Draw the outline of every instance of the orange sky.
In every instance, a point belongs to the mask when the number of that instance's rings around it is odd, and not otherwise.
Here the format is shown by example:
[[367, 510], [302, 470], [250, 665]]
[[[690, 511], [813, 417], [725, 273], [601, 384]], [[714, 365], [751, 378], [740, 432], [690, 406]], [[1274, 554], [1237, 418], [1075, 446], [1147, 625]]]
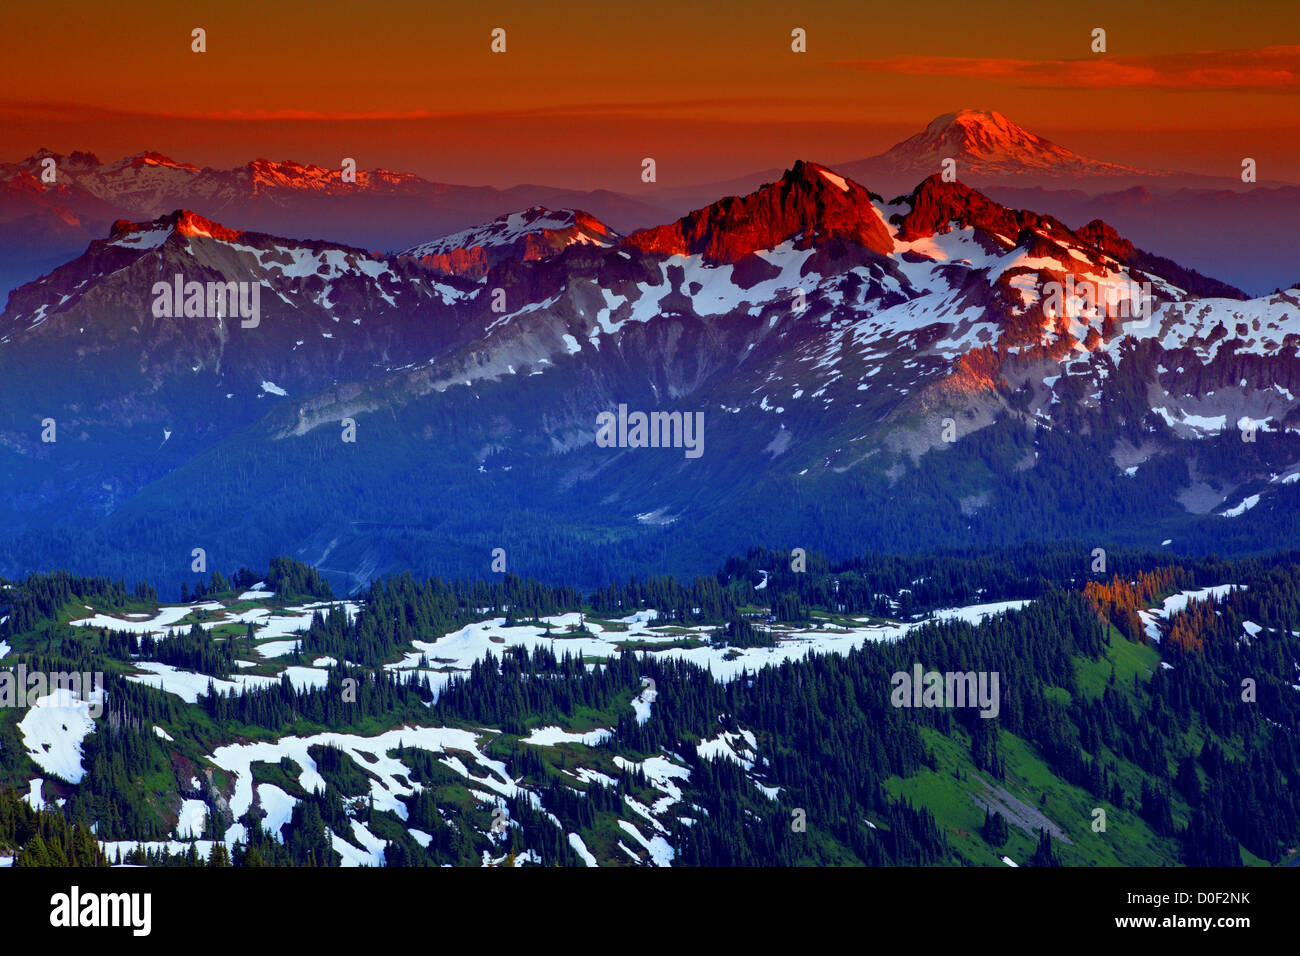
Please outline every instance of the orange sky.
[[[9, 6], [0, 43], [0, 158], [17, 159], [40, 147], [92, 149], [107, 161], [149, 148], [198, 164], [231, 166], [259, 155], [336, 165], [342, 156], [451, 182], [509, 185], [521, 182], [636, 190], [642, 156], [656, 157], [660, 183], [718, 180], [807, 158], [833, 163], [875, 154], [938, 115], [963, 107], [992, 109], [1085, 155], [1139, 165], [1235, 175], [1243, 155], [1259, 159], [1261, 177], [1300, 180], [1300, 24], [1293, 4], [1241, 6], [1198, 2], [1092, 3], [1068, 9], [1059, 5], [953, 2], [915, 4], [817, 3], [581, 2], [535, 4], [396, 2], [118, 4], [93, 6], [51, 1]], [[1108, 53], [1098, 56], [1089, 49], [1093, 27], [1107, 29]], [[808, 54], [790, 52], [791, 28], [807, 29]], [[207, 29], [208, 53], [190, 52], [190, 30]], [[490, 30], [507, 29], [507, 53], [490, 53]]]

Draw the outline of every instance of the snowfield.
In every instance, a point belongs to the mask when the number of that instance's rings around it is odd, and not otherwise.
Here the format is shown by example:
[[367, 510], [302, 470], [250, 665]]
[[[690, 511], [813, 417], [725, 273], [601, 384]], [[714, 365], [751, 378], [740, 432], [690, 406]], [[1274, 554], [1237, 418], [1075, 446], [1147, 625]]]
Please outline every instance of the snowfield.
[[1203, 601], [1210, 597], [1219, 598], [1243, 586], [1229, 584], [1194, 590], [1183, 591], [1166, 598], [1160, 608], [1139, 610], [1138, 615], [1144, 625], [1144, 631], [1148, 638], [1157, 643], [1161, 640], [1160, 622], [1168, 620], [1171, 616], [1184, 610], [1190, 601]]
[[[133, 616], [129, 619], [100, 613], [87, 618], [69, 621], [72, 626], [99, 628], [142, 635], [148, 633], [162, 638], [189, 631], [190, 625], [176, 623], [196, 612], [208, 612], [211, 617], [198, 623], [205, 631], [227, 624], [254, 624], [254, 640], [260, 641], [288, 637], [306, 630], [310, 625], [314, 612], [325, 614], [332, 608], [340, 609], [353, 619], [360, 608], [354, 601], [318, 602], [276, 610], [258, 606], [241, 612], [230, 612], [220, 602], [205, 602], [163, 607], [152, 617], [139, 618]], [[274, 592], [250, 591], [240, 595], [238, 601], [269, 600]]]
[[[469, 624], [434, 641], [413, 641], [414, 652], [408, 653], [402, 661], [385, 667], [390, 670], [419, 669], [435, 692], [447, 683], [453, 671], [465, 671], [489, 654], [499, 656], [505, 647], [545, 648], [559, 655], [612, 658], [624, 642], [672, 644], [690, 638], [706, 642], [713, 628], [706, 626], [675, 628], [671, 633], [655, 629], [656, 612], [648, 611], [621, 618], [617, 623], [627, 625], [627, 630], [607, 630], [601, 625], [586, 619], [585, 626], [592, 636], [570, 635], [566, 628], [580, 624], [580, 614], [572, 613], [543, 618], [542, 626], [527, 624], [505, 627], [505, 617]], [[848, 629], [776, 630], [778, 646], [753, 648], [678, 647], [650, 648], [641, 653], [687, 661], [709, 670], [717, 680], [731, 681], [745, 672], [823, 653], [846, 653], [868, 642], [899, 640], [913, 630], [932, 621], [959, 620], [975, 623], [988, 617], [1027, 606], [1030, 601], [1007, 601], [941, 610], [919, 621], [887, 625], [864, 625]], [[640, 696], [634, 703], [640, 723], [648, 718], [653, 692]]]
[[587, 746], [595, 746], [612, 737], [612, 731], [605, 729], [598, 729], [584, 734], [567, 732], [556, 726], [547, 726], [533, 731], [528, 737], [523, 738], [523, 742], [541, 746], [552, 746], [563, 743], [578, 743]]
[[[140, 662], [137, 666], [144, 674], [127, 675], [127, 680], [157, 688], [176, 695], [191, 704], [196, 703], [199, 697], [207, 693], [209, 686], [222, 693], [240, 695], [246, 687], [269, 687], [279, 683], [278, 677], [237, 674], [227, 681], [158, 662]], [[323, 687], [328, 683], [328, 672], [322, 669], [306, 667], [287, 667], [285, 671], [296, 688]]]
[[197, 838], [201, 836], [207, 819], [207, 808], [202, 800], [188, 799], [183, 802], [179, 815], [176, 831], [177, 837], [181, 839]]
[[[77, 697], [70, 690], [61, 688], [37, 700], [18, 725], [29, 757], [47, 773], [73, 784], [80, 783], [85, 773], [82, 763], [82, 743], [86, 735], [95, 732], [95, 724], [90, 715], [91, 702]], [[91, 694], [102, 705], [102, 690]], [[34, 788], [33, 795], [40, 792]]]

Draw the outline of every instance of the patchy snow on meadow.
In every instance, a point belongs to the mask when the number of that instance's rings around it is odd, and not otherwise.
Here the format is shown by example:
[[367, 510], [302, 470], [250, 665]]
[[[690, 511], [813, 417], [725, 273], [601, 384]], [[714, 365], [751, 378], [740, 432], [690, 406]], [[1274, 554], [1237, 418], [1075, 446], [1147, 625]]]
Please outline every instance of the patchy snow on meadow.
[[593, 854], [589, 851], [581, 837], [576, 833], [570, 833], [568, 837], [568, 841], [570, 845], [587, 867], [596, 867], [599, 865], [597, 860]]
[[[365, 853], [358, 855], [356, 850], [346, 843], [349, 852], [345, 856], [345, 865], [350, 865], [380, 867], [384, 865], [384, 851], [388, 842], [375, 836], [359, 820], [350, 820], [353, 840], [364, 848]], [[337, 850], [342, 842], [336, 833], [332, 839]]]
[[[37, 700], [18, 725], [29, 757], [43, 770], [52, 775], [74, 784], [80, 783], [85, 773], [82, 763], [82, 744], [86, 735], [95, 731], [94, 722], [90, 715], [91, 702], [77, 697], [69, 689], [59, 688]], [[92, 692], [92, 699], [103, 694], [101, 690]]]
[[[996, 614], [1023, 609], [1029, 601], [1005, 601], [942, 610], [909, 622], [873, 623], [867, 618], [771, 627], [775, 647], [712, 647], [713, 626], [671, 624], [650, 608], [613, 621], [569, 612], [507, 628], [504, 617], [477, 621], [430, 640], [413, 641], [399, 662], [384, 665], [388, 671], [418, 674], [434, 692], [478, 662], [512, 648], [546, 649], [559, 656], [607, 659], [622, 653], [624, 645], [636, 644], [636, 653], [697, 664], [725, 682], [745, 673], [818, 654], [844, 654], [869, 642], [897, 641], [928, 622], [954, 620], [977, 622]], [[396, 753], [401, 746], [428, 751], [443, 766], [463, 779], [471, 796], [482, 804], [504, 805], [506, 798], [522, 798], [544, 812], [539, 794], [525, 789], [511, 777], [505, 763], [486, 756], [486, 743], [498, 730], [407, 726], [369, 737], [337, 731], [216, 747], [207, 762], [230, 775], [229, 811], [236, 820], [255, 806], [264, 814], [264, 830], [281, 838], [299, 800], [280, 787], [253, 779], [253, 764], [277, 765], [288, 757], [294, 782], [310, 793], [326, 785], [309, 751], [314, 746], [337, 746], [367, 773], [374, 809], [408, 820], [405, 799], [424, 787]], [[357, 602], [320, 602], [293, 607], [254, 607], [235, 612], [213, 602], [164, 607], [153, 614], [95, 615], [75, 624], [165, 635], [190, 628], [180, 622], [197, 610], [204, 630], [231, 624], [253, 627], [257, 663], [239, 662], [243, 669], [292, 654], [315, 614], [337, 606], [353, 617], [360, 611]], [[668, 841], [674, 811], [680, 814], [690, 771], [679, 754], [662, 753], [637, 762], [615, 755], [613, 766], [644, 775], [654, 798], [623, 796], [636, 822], [618, 821], [624, 840], [596, 845], [599, 853], [624, 853], [639, 862], [669, 867], [676, 853]], [[288, 666], [274, 676], [236, 673], [222, 680], [157, 662], [138, 661], [127, 679], [175, 694], [193, 705], [210, 687], [228, 695], [276, 685], [284, 674], [299, 689], [324, 686], [335, 658], [312, 655], [312, 666]], [[38, 762], [50, 776], [82, 775], [79, 745], [94, 724], [53, 725], [43, 716], [32, 724], [28, 747], [41, 747], [47, 763]], [[745, 769], [755, 787], [772, 800], [781, 789], [764, 784], [755, 734], [742, 728], [733, 733], [717, 727], [717, 734], [696, 746], [699, 758], [732, 760]], [[386, 843], [358, 820], [349, 820], [350, 831], [331, 832], [331, 842], [346, 866], [383, 866]], [[182, 853], [192, 845], [205, 857], [213, 842], [199, 839], [209, 811], [202, 800], [184, 799], [173, 839], [145, 845]], [[582, 731], [549, 724], [528, 731], [521, 742], [540, 747], [571, 745], [598, 747], [611, 739], [615, 731], [603, 727]], [[644, 724], [652, 716], [656, 690], [647, 681], [630, 703], [637, 723]], [[574, 766], [559, 771], [579, 782], [617, 788], [618, 780], [599, 770]], [[568, 844], [587, 867], [600, 862], [579, 833], [567, 833]], [[243, 602], [271, 599], [272, 593], [258, 586], [239, 595]], [[227, 846], [247, 836], [238, 823], [226, 831]], [[126, 856], [137, 844], [123, 841], [105, 846]], [[426, 847], [434, 837], [422, 831], [410, 831]], [[168, 732], [155, 726], [154, 733], [170, 742]]]
[[563, 743], [574, 743], [594, 747], [607, 740], [612, 736], [612, 731], [605, 729], [598, 729], [585, 733], [566, 732], [557, 726], [547, 726], [534, 730], [528, 737], [522, 738], [522, 742], [542, 746], [552, 746]]
[[1227, 584], [1199, 589], [1182, 591], [1165, 599], [1160, 607], [1156, 608], [1139, 610], [1138, 615], [1144, 626], [1144, 632], [1149, 639], [1158, 643], [1161, 639], [1160, 623], [1183, 611], [1191, 601], [1203, 601], [1212, 597], [1219, 600], [1235, 589], [1245, 589], [1244, 585]]
[[1235, 506], [1225, 510], [1220, 513], [1223, 517], [1236, 517], [1240, 516], [1257, 505], [1261, 497], [1258, 493], [1245, 498], [1242, 502]]
[[643, 847], [655, 865], [659, 867], [669, 867], [675, 855], [675, 851], [663, 837], [658, 835], [649, 840], [644, 837], [635, 825], [625, 820], [621, 819], [617, 821], [620, 827], [639, 844]]
[[650, 809], [656, 817], [661, 815], [674, 805], [682, 800], [683, 792], [680, 784], [689, 779], [690, 769], [674, 762], [662, 754], [636, 763], [621, 756], [614, 756], [614, 763], [621, 769], [643, 773], [648, 783], [663, 794]]
[[301, 640], [290, 640], [288, 641], [271, 641], [255, 645], [256, 654], [264, 658], [271, 658], [287, 656], [301, 649]]
[[138, 635], [149, 633], [168, 633], [175, 628], [176, 623], [196, 611], [210, 611], [223, 610], [224, 606], [217, 602], [205, 602], [203, 603], [160, 607], [154, 617], [141, 620], [134, 615], [129, 619], [98, 613], [89, 618], [70, 621], [71, 626], [98, 628], [132, 633]]
[[263, 829], [274, 834], [283, 840], [282, 827], [291, 821], [293, 809], [297, 801], [280, 787], [270, 784], [260, 784], [257, 788], [257, 797], [261, 808], [266, 815], [262, 822]]
[[[713, 626], [655, 626], [659, 616], [654, 610], [640, 611], [617, 621], [627, 629], [611, 630], [574, 612], [540, 619], [542, 624], [518, 624], [508, 628], [503, 617], [468, 624], [431, 641], [416, 640], [401, 662], [385, 665], [388, 670], [420, 670], [436, 694], [457, 671], [466, 671], [477, 661], [491, 655], [499, 657], [506, 648], [546, 649], [556, 654], [606, 659], [617, 655], [623, 643], [678, 645], [690, 640], [702, 643], [697, 647], [670, 646], [642, 648], [640, 653], [690, 662], [710, 671], [716, 680], [729, 681], [760, 668], [801, 660], [813, 654], [847, 653], [869, 642], [899, 640], [915, 629], [933, 620], [962, 620], [976, 623], [993, 615], [1025, 608], [1031, 601], [1016, 600], [945, 609], [918, 621], [885, 625], [863, 623], [853, 628], [804, 629], [774, 628], [777, 646], [744, 648], [709, 646], [708, 639]], [[654, 695], [647, 691], [632, 702], [639, 722], [647, 720]], [[584, 624], [590, 635], [571, 633], [568, 628]]]
[[176, 829], [176, 836], [181, 839], [189, 839], [201, 836], [206, 822], [208, 812], [207, 807], [202, 800], [185, 799], [179, 813]]
[[[280, 677], [236, 674], [229, 679], [221, 679], [158, 662], [137, 662], [136, 667], [145, 673], [127, 675], [126, 680], [153, 687], [178, 696], [187, 703], [196, 704], [199, 697], [207, 694], [210, 687], [221, 693], [229, 695], [241, 695], [246, 688], [262, 688], [278, 685]], [[297, 690], [324, 687], [328, 681], [328, 671], [310, 667], [288, 667], [283, 671]]]
[[636, 720], [639, 725], [645, 724], [650, 719], [652, 705], [657, 696], [657, 691], [648, 687], [630, 701], [635, 714]]
[[[307, 737], [283, 737], [278, 740], [229, 745], [218, 748], [209, 758], [214, 765], [236, 776], [235, 788], [230, 800], [230, 810], [237, 820], [253, 804], [252, 764], [258, 762], [277, 764], [285, 756], [299, 765], [301, 772], [297, 782], [308, 792], [325, 789], [325, 782], [309, 752], [310, 747], [332, 745], [342, 750], [375, 778], [370, 781], [370, 793], [376, 810], [393, 812], [401, 819], [407, 819], [407, 807], [398, 799], [412, 794], [422, 787], [411, 783], [412, 769], [387, 753], [404, 746], [442, 754], [440, 762], [454, 771], [503, 797], [514, 797], [522, 791], [507, 772], [505, 764], [488, 758], [479, 749], [479, 737], [497, 732], [489, 730], [475, 732], [451, 728], [406, 726], [372, 737], [341, 733], [323, 733]], [[480, 775], [471, 774], [462, 761], [461, 756], [469, 756]]]
[[945, 621], [958, 620], [973, 624], [977, 624], [989, 617], [1010, 611], [1016, 611], [1021, 610], [1030, 604], [1031, 600], [1011, 600], [1007, 601], [938, 610], [931, 615], [933, 619]]
[[[723, 758], [732, 760], [747, 770], [752, 769], [755, 760], [756, 741], [752, 731], [742, 730], [738, 733], [720, 732], [715, 738], [697, 744], [697, 753], [701, 759], [708, 760]], [[743, 741], [744, 747], [737, 747], [737, 741]]]
[[[205, 619], [198, 622], [201, 628], [207, 630], [230, 624], [254, 624], [254, 641], [264, 641], [285, 638], [304, 632], [310, 627], [314, 613], [328, 614], [330, 609], [340, 609], [353, 620], [361, 607], [354, 601], [324, 601], [277, 609], [258, 607], [232, 612], [219, 602], [209, 601], [182, 605], [160, 607], [155, 615], [129, 615], [122, 617], [99, 613], [87, 618], [70, 621], [71, 626], [99, 628], [142, 635], [148, 633], [163, 637], [188, 632], [191, 625], [178, 623], [195, 612], [203, 612]], [[252, 590], [239, 595], [238, 601], [255, 601], [271, 599], [275, 592]]]
[[44, 802], [42, 798], [43, 778], [35, 778], [29, 782], [29, 792], [23, 799], [32, 809], [39, 810], [42, 808]]

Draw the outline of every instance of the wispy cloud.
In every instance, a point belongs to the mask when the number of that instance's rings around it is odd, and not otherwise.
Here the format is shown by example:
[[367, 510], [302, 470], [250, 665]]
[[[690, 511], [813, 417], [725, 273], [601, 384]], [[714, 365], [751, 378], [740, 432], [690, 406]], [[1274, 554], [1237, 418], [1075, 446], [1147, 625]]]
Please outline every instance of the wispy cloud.
[[[69, 122], [124, 118], [172, 121], [251, 122], [283, 123], [294, 122], [386, 122], [557, 117], [623, 118], [659, 118], [679, 120], [685, 118], [718, 116], [736, 120], [764, 121], [765, 115], [751, 115], [756, 111], [769, 111], [775, 106], [806, 111], [806, 103], [796, 98], [780, 99], [758, 96], [654, 101], [619, 101], [526, 106], [491, 109], [441, 110], [331, 110], [298, 108], [185, 110], [179, 111], [122, 108], [83, 103], [57, 103], [26, 101], [0, 101], [0, 118], [54, 120]], [[847, 95], [842, 101], [848, 105], [852, 100]]]
[[1216, 50], [1145, 56], [1097, 55], [1074, 59], [1034, 60], [1029, 59], [903, 56], [879, 59], [842, 61], [836, 65], [863, 72], [923, 76], [943, 76], [985, 80], [1030, 88], [1068, 88], [1158, 90], [1193, 92], [1247, 90], [1274, 93], [1300, 93], [1300, 46], [1274, 46], [1254, 49]]

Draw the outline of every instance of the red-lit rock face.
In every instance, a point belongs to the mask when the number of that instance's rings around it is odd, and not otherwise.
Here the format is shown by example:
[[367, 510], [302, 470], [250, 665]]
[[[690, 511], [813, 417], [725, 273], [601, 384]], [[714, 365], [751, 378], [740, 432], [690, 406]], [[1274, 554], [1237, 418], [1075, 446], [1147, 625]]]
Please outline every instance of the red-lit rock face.
[[171, 229], [180, 235], [194, 237], [209, 237], [227, 241], [238, 241], [244, 233], [223, 226], [189, 210], [180, 209], [152, 221], [136, 223], [125, 220], [118, 220], [111, 226], [109, 239], [117, 239], [132, 233], [145, 232], [166, 228]]
[[423, 266], [442, 273], [479, 278], [487, 272], [489, 265], [487, 254], [483, 247], [476, 246], [469, 249], [454, 249], [447, 252], [431, 253], [419, 256], [416, 260]]
[[511, 260], [531, 262], [551, 258], [573, 244], [609, 247], [618, 241], [619, 235], [594, 216], [581, 210], [551, 210], [540, 205], [524, 211], [504, 215], [490, 222], [412, 247], [400, 254], [413, 258], [425, 267], [439, 272], [479, 279], [498, 263]]
[[901, 220], [898, 232], [899, 240], [908, 241], [945, 232], [953, 223], [958, 228], [975, 228], [1025, 247], [1028, 254], [1049, 256], [1059, 252], [1063, 243], [1081, 247], [1085, 255], [1103, 254], [1123, 263], [1130, 263], [1138, 253], [1133, 244], [1120, 236], [1110, 225], [1098, 219], [1077, 230], [1071, 230], [1054, 217], [1002, 206], [959, 182], [945, 182], [936, 174], [923, 181], [910, 197], [911, 209]]
[[899, 228], [899, 240], [909, 241], [947, 231], [949, 223], [956, 222], [960, 228], [973, 227], [1015, 241], [1022, 230], [1040, 224], [1040, 217], [1031, 212], [1013, 210], [999, 205], [959, 182], [944, 182], [939, 174], [934, 174], [922, 182], [912, 194], [910, 212], [904, 216]]
[[779, 180], [745, 197], [729, 197], [687, 215], [677, 222], [637, 232], [625, 239], [623, 244], [641, 251], [668, 254], [698, 254], [711, 263], [734, 263], [748, 255], [792, 240], [798, 248], [807, 248], [842, 237], [884, 255], [893, 251], [893, 240], [873, 206], [867, 189], [816, 164], [799, 161]]
[[1076, 231], [1079, 238], [1121, 261], [1128, 261], [1137, 253], [1133, 243], [1119, 236], [1115, 229], [1100, 219], [1096, 219]]

